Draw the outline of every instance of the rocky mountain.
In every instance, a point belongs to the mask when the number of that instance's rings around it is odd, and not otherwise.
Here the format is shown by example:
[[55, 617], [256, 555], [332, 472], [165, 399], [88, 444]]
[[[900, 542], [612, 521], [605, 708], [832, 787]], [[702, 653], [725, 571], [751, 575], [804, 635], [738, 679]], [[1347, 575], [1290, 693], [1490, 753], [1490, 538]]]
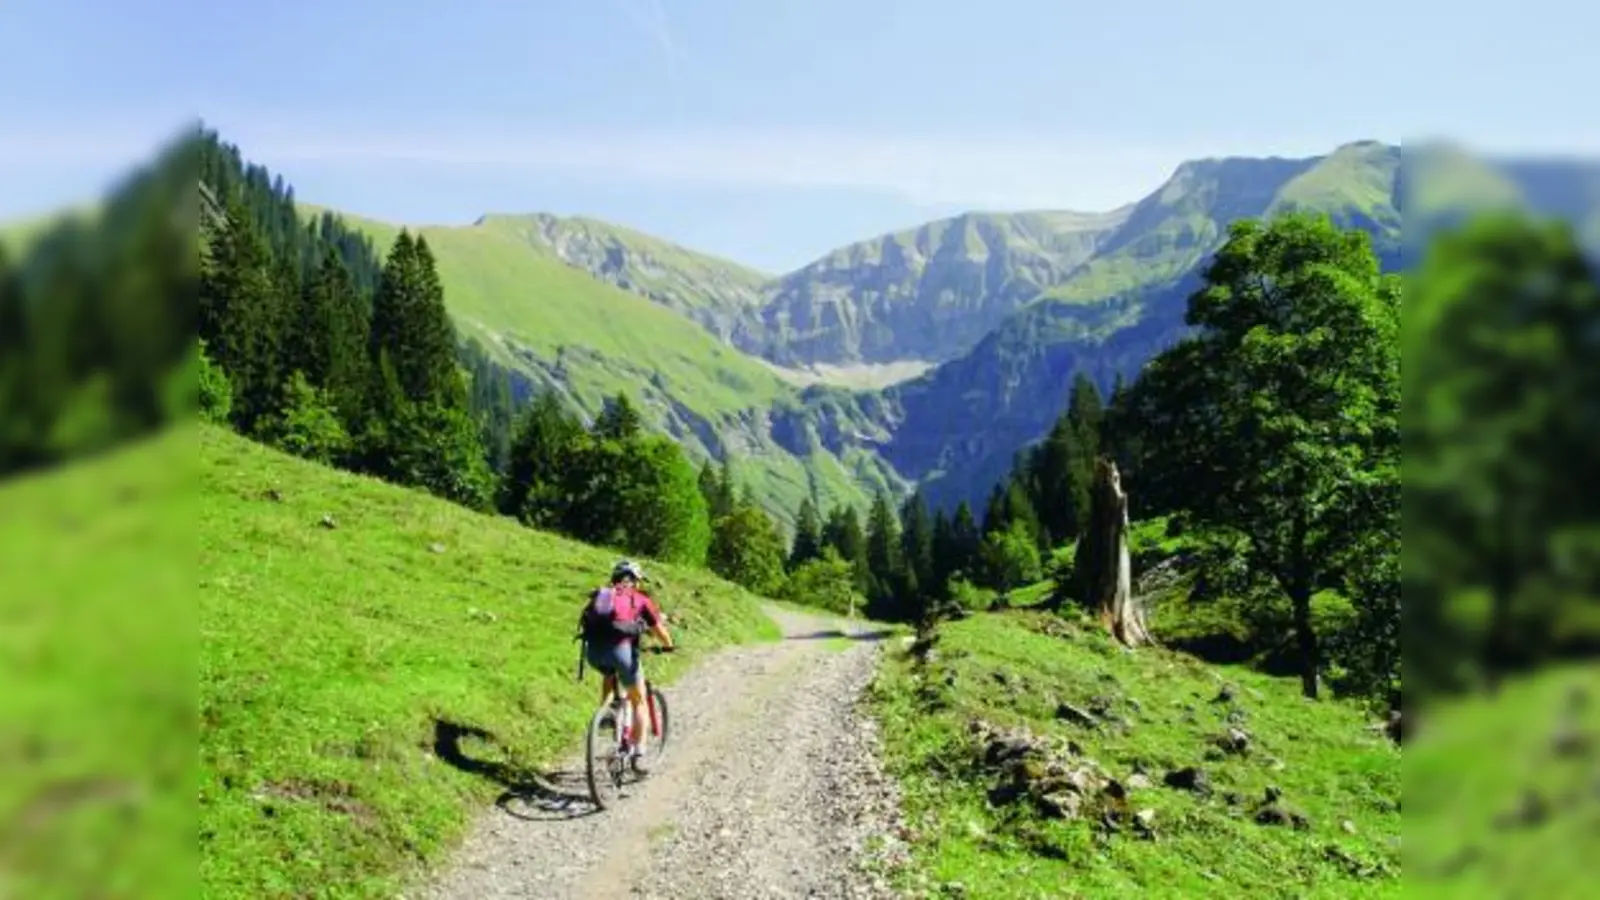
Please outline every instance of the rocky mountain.
[[844, 247], [770, 285], [762, 314], [764, 341], [751, 349], [773, 362], [788, 365], [892, 362], [902, 360], [946, 361], [967, 350], [1011, 313], [1093, 257], [1105, 239], [1121, 225], [1129, 210], [1093, 215], [1065, 212], [971, 213]]
[[[1600, 168], [1581, 161], [1488, 161], [1444, 151], [1417, 152], [1374, 142], [1354, 142], [1312, 159], [1226, 158], [1186, 161], [1149, 196], [1102, 215], [1059, 212], [971, 213], [844, 247], [791, 274], [769, 280], [752, 270], [605, 222], [543, 215], [485, 217], [470, 228], [423, 230], [433, 244], [458, 322], [482, 335], [500, 354], [590, 412], [603, 392], [627, 385], [697, 457], [745, 457], [770, 507], [788, 514], [803, 496], [861, 502], [871, 490], [923, 483], [936, 504], [979, 501], [1023, 447], [1040, 437], [1063, 408], [1073, 374], [1086, 371], [1106, 394], [1118, 376], [1133, 379], [1144, 362], [1183, 335], [1186, 300], [1233, 220], [1301, 209], [1324, 210], [1342, 224], [1368, 231], [1386, 269], [1402, 264], [1401, 209], [1406, 208], [1408, 237], [1486, 203], [1516, 204], [1578, 222], [1600, 244]], [[908, 365], [918, 360], [940, 363], [918, 377], [885, 388], [861, 389], [838, 383], [800, 387], [774, 366]]]
[[[781, 377], [771, 366], [716, 339], [688, 312], [675, 311], [673, 302], [702, 310], [731, 308], [672, 294], [674, 279], [696, 264], [704, 274], [717, 266], [662, 242], [647, 266], [634, 251], [620, 255], [631, 264], [613, 269], [630, 287], [628, 291], [601, 280], [557, 255], [555, 244], [564, 245], [575, 259], [590, 239], [546, 242], [538, 218], [486, 217], [467, 227], [432, 226], [410, 229], [426, 239], [434, 255], [451, 315], [462, 338], [477, 340], [494, 360], [561, 395], [578, 414], [591, 418], [616, 391], [628, 391], [652, 427], [676, 439], [695, 461], [734, 458], [740, 476], [780, 522], [789, 523], [805, 496], [826, 504], [845, 502], [864, 507], [875, 489], [899, 493], [905, 484], [879, 454], [860, 449], [841, 454], [779, 439], [778, 409], [795, 404], [800, 388]], [[401, 226], [345, 214], [344, 222], [369, 237], [381, 255], [393, 244]], [[655, 285], [661, 299], [641, 297], [645, 285]], [[303, 214], [317, 214], [321, 209], [301, 203]], [[554, 227], [551, 234], [571, 233]]]
[[562, 261], [616, 287], [638, 293], [693, 320], [725, 342], [745, 347], [759, 344], [766, 275], [724, 259], [692, 251], [641, 232], [591, 218], [534, 214], [523, 216], [482, 216], [475, 225], [513, 234], [551, 252]]

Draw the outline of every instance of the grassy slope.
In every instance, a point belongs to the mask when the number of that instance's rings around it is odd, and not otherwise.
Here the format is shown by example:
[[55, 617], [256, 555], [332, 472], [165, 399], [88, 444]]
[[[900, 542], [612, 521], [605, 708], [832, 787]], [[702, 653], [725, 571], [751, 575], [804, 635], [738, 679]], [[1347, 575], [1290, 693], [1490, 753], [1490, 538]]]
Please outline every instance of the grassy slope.
[[[1514, 896], [1573, 898], [1593, 896], [1592, 878], [1600, 834], [1595, 828], [1600, 807], [1600, 784], [1596, 781], [1600, 742], [1600, 704], [1593, 702], [1600, 689], [1600, 668], [1592, 663], [1553, 669], [1507, 683], [1499, 698], [1467, 697], [1432, 710], [1409, 744], [1404, 781], [1411, 804], [1406, 814], [1408, 896], [1460, 900]], [[1588, 742], [1563, 752], [1556, 738], [1565, 732]], [[1588, 700], [1575, 714], [1568, 712], [1575, 694]], [[1513, 814], [1544, 807], [1547, 816]], [[1528, 804], [1529, 795], [1541, 802]]]
[[[909, 823], [917, 833], [913, 869], [939, 882], [960, 881], [970, 897], [1074, 897], [1399, 896], [1400, 751], [1368, 730], [1366, 716], [1340, 703], [1303, 701], [1295, 683], [1236, 668], [1212, 668], [1186, 655], [1150, 648], [1125, 653], [1100, 628], [1036, 613], [982, 614], [943, 626], [935, 663], [922, 675], [902, 651], [893, 653], [873, 690], [892, 771], [903, 781]], [[1075, 742], [1110, 775], [1126, 783], [1138, 763], [1148, 769], [1153, 786], [1130, 788], [1129, 810], [1154, 810], [1156, 839], [1143, 841], [1127, 830], [1100, 840], [1097, 820], [1048, 820], [1018, 807], [991, 808], [984, 795], [996, 778], [972, 772], [969, 722], [974, 718]], [[1237, 687], [1235, 704], [1256, 745], [1247, 757], [1208, 758], [1209, 741], [1226, 727], [1227, 704], [1213, 702], [1223, 681]], [[1269, 784], [1282, 787], [1285, 801], [1310, 817], [1309, 831], [1257, 825], [1249, 815]], [[1085, 707], [1106, 696], [1131, 728], [1084, 729], [1055, 719], [1058, 700]], [[1216, 793], [1206, 800], [1161, 785], [1165, 772], [1191, 764], [1208, 771]], [[1243, 799], [1234, 807], [1225, 798], [1231, 790]], [[929, 709], [929, 690], [944, 706]]]
[[[576, 644], [569, 638], [580, 594], [608, 569], [612, 554], [467, 511], [424, 495], [299, 461], [208, 426], [200, 435], [200, 575], [201, 675], [200, 876], [209, 897], [303, 896], [316, 888], [340, 896], [391, 896], [409, 869], [440, 855], [501, 786], [447, 764], [433, 752], [437, 721], [485, 728], [495, 739], [468, 741], [464, 754], [516, 770], [560, 756], [575, 745], [594, 702], [595, 681], [575, 682]], [[652, 664], [669, 681], [702, 653], [722, 644], [773, 637], [776, 633], [751, 596], [704, 573], [667, 568], [661, 598], [687, 652]], [[324, 515], [335, 517], [335, 529], [319, 526]]]
[[[437, 261], [451, 312], [464, 334], [476, 334], [497, 358], [545, 380], [559, 380], [587, 414], [597, 413], [605, 398], [626, 389], [659, 424], [677, 416], [672, 406], [680, 405], [721, 433], [738, 433], [740, 467], [769, 511], [787, 524], [814, 485], [824, 506], [843, 501], [865, 509], [868, 496], [857, 482], [839, 476], [840, 462], [825, 454], [813, 459], [799, 459], [772, 443], [759, 424], [762, 415], [778, 398], [792, 396], [799, 390], [765, 364], [722, 343], [689, 319], [641, 296], [607, 285], [568, 265], [518, 232], [514, 220], [495, 218], [473, 227], [420, 227]], [[386, 253], [400, 226], [341, 213], [347, 222], [370, 236], [381, 253]], [[687, 427], [677, 435], [695, 457], [704, 459], [709, 451]], [[533, 360], [501, 343], [501, 337], [534, 354]], [[304, 206], [309, 215], [321, 208]]]
[[[492, 337], [499, 336], [547, 356], [564, 347], [584, 347], [605, 357], [603, 369], [578, 379], [586, 404], [597, 410], [600, 392], [627, 388], [637, 392], [644, 376], [658, 370], [679, 400], [696, 412], [714, 418], [770, 401], [789, 391], [785, 382], [757, 361], [721, 344], [692, 322], [641, 297], [600, 282], [564, 264], [547, 251], [532, 246], [513, 229], [493, 219], [488, 224], [462, 227], [428, 226], [412, 229], [424, 235], [435, 255], [452, 314], [467, 330], [487, 337], [504, 360], [513, 361]], [[342, 213], [347, 223], [369, 235], [384, 255], [399, 232], [399, 226]]]
[[185, 427], [108, 456], [0, 483], [0, 623], [0, 866], [0, 894], [18, 897], [178, 897], [195, 895], [192, 787], [195, 781], [194, 633], [188, 626], [194, 562], [194, 430]]
[[1391, 187], [1399, 153], [1392, 146], [1363, 142], [1345, 145], [1316, 160], [1248, 159], [1202, 160], [1184, 164], [1162, 188], [1139, 203], [1119, 234], [1112, 238], [1106, 250], [1042, 296], [1074, 302], [1089, 302], [1170, 283], [1190, 271], [1225, 240], [1229, 223], [1238, 218], [1270, 214], [1293, 204], [1337, 214], [1355, 212], [1395, 230], [1400, 225]]
[[[666, 290], [697, 284], [726, 286], [728, 300], [739, 299], [750, 305], [760, 304], [762, 287], [769, 279], [765, 274], [730, 260], [691, 250], [639, 231], [593, 218], [578, 217], [492, 215], [484, 218], [481, 226], [516, 235], [522, 240], [544, 246], [548, 244], [538, 232], [546, 225], [557, 237], [566, 237], [597, 245], [613, 244], [625, 248], [631, 256], [652, 262], [653, 268], [632, 267], [626, 274], [641, 288]], [[689, 307], [702, 307], [713, 303], [716, 297], [709, 292], [685, 290], [680, 301]]]

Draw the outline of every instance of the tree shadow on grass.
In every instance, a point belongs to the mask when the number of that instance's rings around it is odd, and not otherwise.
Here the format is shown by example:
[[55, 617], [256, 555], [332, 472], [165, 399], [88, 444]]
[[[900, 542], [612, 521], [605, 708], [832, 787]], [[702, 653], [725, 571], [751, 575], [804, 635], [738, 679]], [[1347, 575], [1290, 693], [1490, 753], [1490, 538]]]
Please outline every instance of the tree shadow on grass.
[[554, 821], [579, 818], [599, 812], [589, 796], [583, 772], [562, 770], [539, 772], [499, 760], [479, 758], [468, 754], [462, 744], [468, 740], [490, 745], [504, 753], [504, 745], [490, 732], [478, 727], [440, 719], [435, 719], [433, 751], [439, 759], [454, 768], [486, 779], [505, 789], [494, 804], [507, 814], [527, 820]]

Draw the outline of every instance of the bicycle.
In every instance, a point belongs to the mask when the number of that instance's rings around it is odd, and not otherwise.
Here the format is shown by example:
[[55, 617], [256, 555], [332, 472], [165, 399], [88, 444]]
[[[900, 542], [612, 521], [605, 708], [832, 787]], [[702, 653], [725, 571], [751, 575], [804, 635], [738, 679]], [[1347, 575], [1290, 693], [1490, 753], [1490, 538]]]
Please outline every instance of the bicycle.
[[[620, 689], [620, 681], [614, 681], [612, 689], [591, 718], [586, 737], [586, 779], [591, 799], [599, 810], [608, 806], [603, 787], [619, 793], [626, 782], [629, 770], [638, 775], [637, 761], [632, 754], [632, 707]], [[666, 696], [652, 680], [648, 680], [645, 700], [651, 727], [650, 756], [652, 765], [660, 759], [669, 737], [669, 710]], [[651, 646], [638, 648], [643, 652], [658, 654], [672, 652], [675, 648]]]

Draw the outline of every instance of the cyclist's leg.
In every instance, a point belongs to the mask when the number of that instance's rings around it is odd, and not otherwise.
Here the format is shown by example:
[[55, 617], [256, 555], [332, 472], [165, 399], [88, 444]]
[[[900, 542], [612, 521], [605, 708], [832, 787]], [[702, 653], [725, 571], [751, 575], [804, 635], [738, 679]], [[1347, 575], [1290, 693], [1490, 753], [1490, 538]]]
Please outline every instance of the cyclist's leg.
[[603, 644], [589, 644], [586, 648], [585, 657], [589, 667], [602, 674], [602, 685], [600, 702], [604, 704], [609, 699], [617, 684], [618, 661], [611, 649]]
[[636, 749], [643, 750], [648, 732], [648, 721], [643, 709], [643, 679], [640, 659], [640, 655], [630, 643], [625, 642], [618, 645], [617, 658], [617, 675], [626, 691], [631, 710], [633, 725], [633, 742]]

